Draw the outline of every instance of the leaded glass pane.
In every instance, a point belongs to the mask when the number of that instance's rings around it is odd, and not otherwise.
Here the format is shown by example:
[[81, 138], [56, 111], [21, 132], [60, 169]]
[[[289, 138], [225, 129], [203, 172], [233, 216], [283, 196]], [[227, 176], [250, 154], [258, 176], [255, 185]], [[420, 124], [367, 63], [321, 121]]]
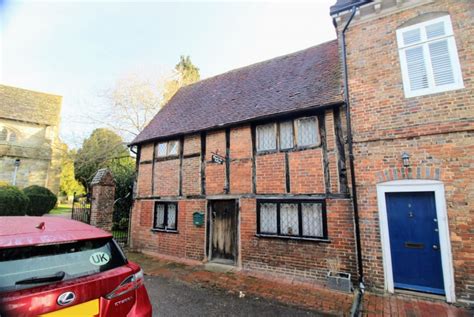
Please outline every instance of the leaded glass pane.
[[164, 228], [164, 217], [165, 205], [163, 204], [156, 204], [155, 211], [155, 226], [158, 228]]
[[161, 143], [160, 142], [157, 146], [157, 156], [159, 157], [163, 157], [167, 155], [167, 143], [165, 142]]
[[264, 203], [260, 205], [260, 232], [263, 233], [269, 233], [276, 234], [277, 232], [277, 205], [274, 203]]
[[283, 149], [288, 149], [293, 148], [294, 143], [293, 134], [293, 121], [288, 121], [280, 123], [280, 148]]
[[298, 204], [280, 204], [280, 228], [281, 234], [288, 235], [299, 235], [298, 218]]
[[168, 146], [168, 155], [172, 156], [174, 155], [178, 155], [178, 141], [169, 141]]
[[257, 126], [256, 130], [257, 138], [257, 151], [262, 151], [275, 150], [276, 148], [276, 141], [275, 124], [273, 124], [275, 123]]
[[314, 116], [309, 118], [299, 119], [298, 122], [298, 146], [308, 146], [317, 145], [319, 141], [318, 131], [317, 126], [317, 120]]
[[318, 203], [319, 204], [311, 203], [303, 203], [302, 206], [303, 236], [324, 237], [323, 228], [322, 205]]
[[167, 215], [168, 219], [167, 224], [167, 228], [175, 230], [176, 228], [176, 205], [174, 204], [168, 204], [168, 210]]

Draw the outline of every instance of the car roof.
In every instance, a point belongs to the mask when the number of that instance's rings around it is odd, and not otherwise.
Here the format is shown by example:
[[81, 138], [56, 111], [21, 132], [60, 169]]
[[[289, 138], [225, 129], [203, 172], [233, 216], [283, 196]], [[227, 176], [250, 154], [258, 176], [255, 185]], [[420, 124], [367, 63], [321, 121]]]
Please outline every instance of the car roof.
[[0, 217], [0, 248], [17, 247], [32, 245], [55, 243], [110, 237], [113, 235], [105, 231], [78, 221], [57, 217], [41, 217], [19, 216], [10, 216], [6, 217]]

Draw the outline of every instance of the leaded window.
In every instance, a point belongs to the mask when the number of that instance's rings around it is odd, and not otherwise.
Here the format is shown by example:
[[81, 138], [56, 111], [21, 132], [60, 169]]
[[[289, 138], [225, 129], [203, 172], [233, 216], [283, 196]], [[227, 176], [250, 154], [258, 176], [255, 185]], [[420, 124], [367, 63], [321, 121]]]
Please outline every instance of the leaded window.
[[294, 235], [298, 236], [299, 234], [298, 206], [297, 204], [287, 204], [285, 203], [280, 205], [280, 230], [281, 234], [288, 235]]
[[325, 203], [323, 200], [307, 200], [303, 201], [289, 200], [261, 200], [257, 202], [257, 233], [261, 236], [290, 238], [313, 239], [327, 239], [327, 229]]
[[171, 231], [176, 231], [177, 227], [178, 211], [176, 202], [156, 202], [155, 205], [154, 217], [153, 228], [158, 230]]
[[280, 149], [289, 149], [293, 148], [294, 144], [293, 122], [294, 121], [286, 121], [280, 123]]
[[301, 148], [318, 146], [320, 143], [318, 120], [316, 116], [301, 118], [294, 120], [283, 121], [278, 123], [271, 123], [256, 126], [256, 146], [257, 152], [264, 152], [281, 150], [284, 151], [294, 149], [295, 146]]
[[275, 123], [270, 123], [272, 124], [268, 124], [257, 126], [256, 130], [257, 136], [257, 151], [261, 152], [262, 151], [267, 151], [276, 150], [276, 132]]
[[309, 117], [307, 118], [298, 119], [297, 122], [298, 147], [302, 147], [318, 145], [319, 141], [318, 126], [316, 117]]
[[177, 140], [172, 140], [165, 142], [161, 142], [156, 145], [156, 156], [158, 157], [177, 156], [179, 153], [179, 141]]
[[273, 203], [263, 203], [260, 207], [260, 232], [265, 233], [276, 234], [277, 232], [277, 204]]
[[302, 208], [303, 236], [324, 236], [323, 225], [322, 205], [313, 203], [302, 203]]

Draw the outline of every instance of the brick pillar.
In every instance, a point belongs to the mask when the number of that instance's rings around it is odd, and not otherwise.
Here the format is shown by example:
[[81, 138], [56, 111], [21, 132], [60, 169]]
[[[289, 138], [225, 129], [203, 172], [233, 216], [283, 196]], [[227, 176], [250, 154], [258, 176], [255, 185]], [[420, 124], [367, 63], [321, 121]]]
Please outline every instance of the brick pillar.
[[111, 231], [113, 223], [113, 207], [115, 196], [115, 182], [113, 176], [109, 170], [105, 169], [100, 169], [94, 177], [91, 183], [92, 200], [91, 205], [91, 219], [90, 224], [107, 231]]

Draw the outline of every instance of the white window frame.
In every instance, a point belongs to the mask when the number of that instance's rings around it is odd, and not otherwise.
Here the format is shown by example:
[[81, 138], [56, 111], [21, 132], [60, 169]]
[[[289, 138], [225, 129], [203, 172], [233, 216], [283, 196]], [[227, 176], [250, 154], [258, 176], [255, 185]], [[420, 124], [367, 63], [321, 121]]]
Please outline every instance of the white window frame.
[[[396, 32], [402, 77], [405, 97], [408, 98], [432, 94], [442, 92], [460, 89], [464, 88], [457, 47], [455, 41], [451, 20], [449, 15], [448, 15], [399, 29]], [[449, 54], [452, 64], [454, 83], [440, 86], [435, 85], [432, 65], [428, 45], [439, 40], [447, 40]], [[406, 49], [422, 46], [423, 50], [424, 58], [428, 80], [428, 88], [421, 89], [413, 91], [410, 88], [410, 83], [405, 52]], [[425, 26], [444, 21], [445, 31], [445, 35], [432, 38], [428, 40], [426, 34]], [[404, 45], [402, 33], [420, 28], [421, 41], [412, 44]]]

